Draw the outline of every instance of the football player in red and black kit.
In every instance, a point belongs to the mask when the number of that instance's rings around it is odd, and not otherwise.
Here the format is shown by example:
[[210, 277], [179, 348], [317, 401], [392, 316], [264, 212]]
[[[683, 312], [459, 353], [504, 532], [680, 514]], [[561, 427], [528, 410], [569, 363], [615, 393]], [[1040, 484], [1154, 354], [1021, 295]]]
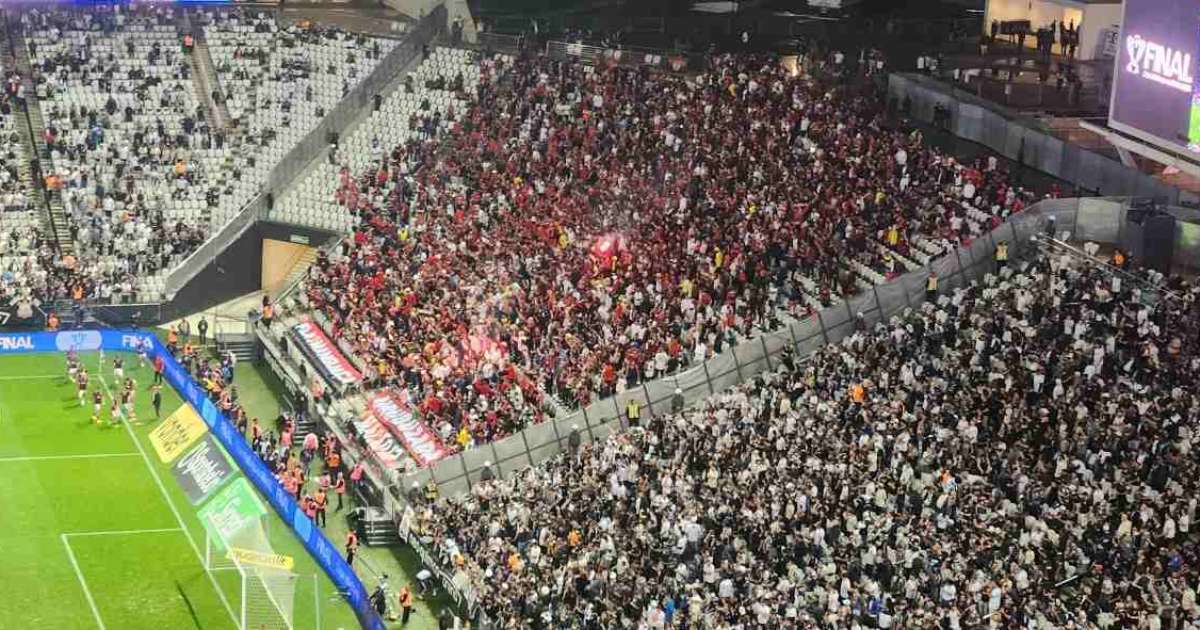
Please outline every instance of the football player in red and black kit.
[[77, 394], [80, 406], [84, 406], [86, 394], [88, 388], [89, 376], [86, 367], [81, 367], [79, 372], [76, 376]]

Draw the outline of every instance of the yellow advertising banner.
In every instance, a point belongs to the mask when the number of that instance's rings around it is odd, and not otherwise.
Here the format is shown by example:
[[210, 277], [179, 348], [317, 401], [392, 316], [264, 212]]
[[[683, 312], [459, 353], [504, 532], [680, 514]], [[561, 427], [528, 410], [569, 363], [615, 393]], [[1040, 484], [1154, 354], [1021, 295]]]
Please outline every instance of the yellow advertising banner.
[[294, 567], [294, 557], [278, 554], [268, 553], [234, 547], [230, 547], [227, 554], [229, 559], [234, 560], [240, 563], [249, 564], [290, 572]]
[[208, 428], [204, 421], [192, 407], [185, 403], [149, 433], [150, 439], [161, 461], [165, 463], [171, 463], [207, 432]]

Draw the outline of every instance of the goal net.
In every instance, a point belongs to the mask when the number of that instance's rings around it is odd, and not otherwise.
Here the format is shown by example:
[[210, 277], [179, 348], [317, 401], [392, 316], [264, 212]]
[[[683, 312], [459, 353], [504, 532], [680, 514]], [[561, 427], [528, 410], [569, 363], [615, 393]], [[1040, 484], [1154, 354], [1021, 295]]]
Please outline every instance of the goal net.
[[236, 572], [239, 582], [237, 609], [239, 630], [292, 630], [297, 577], [293, 572], [294, 562], [292, 558], [275, 552], [271, 546], [262, 518], [236, 524], [237, 528], [230, 528], [230, 522], [218, 523], [215, 515], [209, 519], [205, 541], [205, 565], [208, 570]]

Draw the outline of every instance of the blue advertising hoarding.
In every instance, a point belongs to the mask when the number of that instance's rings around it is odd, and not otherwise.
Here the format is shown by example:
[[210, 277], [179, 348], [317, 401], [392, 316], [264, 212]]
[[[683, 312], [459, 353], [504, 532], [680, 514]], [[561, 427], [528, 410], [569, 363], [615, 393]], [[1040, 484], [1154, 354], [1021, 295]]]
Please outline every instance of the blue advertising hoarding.
[[20, 334], [0, 334], [0, 355], [36, 352], [97, 351], [134, 351], [148, 342], [148, 355], [164, 358], [164, 378], [179, 394], [183, 400], [194, 407], [219, 442], [248, 479], [289, 527], [339, 591], [345, 594], [362, 627], [367, 630], [382, 630], [386, 627], [371, 607], [363, 584], [335, 547], [304, 513], [233, 425], [204, 394], [204, 390], [170, 354], [158, 338], [150, 332], [135, 330], [72, 330], [60, 332], [40, 332]]

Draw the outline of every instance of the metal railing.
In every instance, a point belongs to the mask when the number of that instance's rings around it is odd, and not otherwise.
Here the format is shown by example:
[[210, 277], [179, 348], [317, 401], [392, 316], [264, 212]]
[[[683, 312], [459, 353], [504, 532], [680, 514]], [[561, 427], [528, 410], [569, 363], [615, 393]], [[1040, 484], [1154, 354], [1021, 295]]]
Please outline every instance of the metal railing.
[[342, 134], [372, 104], [373, 96], [388, 86], [424, 49], [427, 44], [444, 31], [446, 23], [446, 8], [441, 4], [419, 21], [404, 40], [384, 56], [369, 75], [357, 84], [318, 125], [301, 139], [271, 170], [267, 177], [263, 190], [238, 211], [217, 233], [168, 274], [164, 287], [164, 295], [170, 300], [223, 251], [259, 220], [274, 219], [267, 199], [280, 200], [284, 191], [307, 170], [308, 165], [322, 156], [332, 133]]
[[594, 64], [602, 62], [630, 66], [645, 66], [677, 72], [696, 71], [704, 69], [707, 65], [707, 54], [635, 47], [600, 47], [579, 42], [549, 41], [546, 45], [546, 55], [562, 59], [577, 59], [585, 63]]
[[[1126, 218], [1130, 197], [1051, 199], [1040, 201], [984, 235], [921, 268], [875, 286], [839, 304], [820, 310], [813, 316], [743, 342], [722, 353], [668, 377], [641, 384], [590, 405], [566, 417], [532, 425], [511, 436], [461, 452], [423, 470], [402, 476], [402, 487], [434, 481], [444, 495], [466, 492], [477, 482], [487, 461], [496, 475], [503, 476], [544, 461], [563, 450], [574, 426], [584, 441], [598, 440], [627, 427], [625, 407], [630, 399], [652, 414], [669, 412], [674, 389], [680, 389], [688, 406], [707, 396], [718, 393], [776, 366], [778, 355], [789, 346], [802, 358], [825, 344], [839, 342], [858, 327], [874, 325], [924, 301], [926, 281], [932, 271], [938, 274], [940, 291], [947, 292], [969, 283], [993, 268], [996, 243], [1007, 241], [1012, 258], [1030, 255], [1038, 246], [1030, 237], [1050, 231], [1066, 240], [1121, 245], [1126, 237]], [[1177, 269], [1191, 269], [1200, 263], [1200, 224], [1183, 219], [1192, 211], [1171, 208], [1177, 220], [1174, 260]]]

